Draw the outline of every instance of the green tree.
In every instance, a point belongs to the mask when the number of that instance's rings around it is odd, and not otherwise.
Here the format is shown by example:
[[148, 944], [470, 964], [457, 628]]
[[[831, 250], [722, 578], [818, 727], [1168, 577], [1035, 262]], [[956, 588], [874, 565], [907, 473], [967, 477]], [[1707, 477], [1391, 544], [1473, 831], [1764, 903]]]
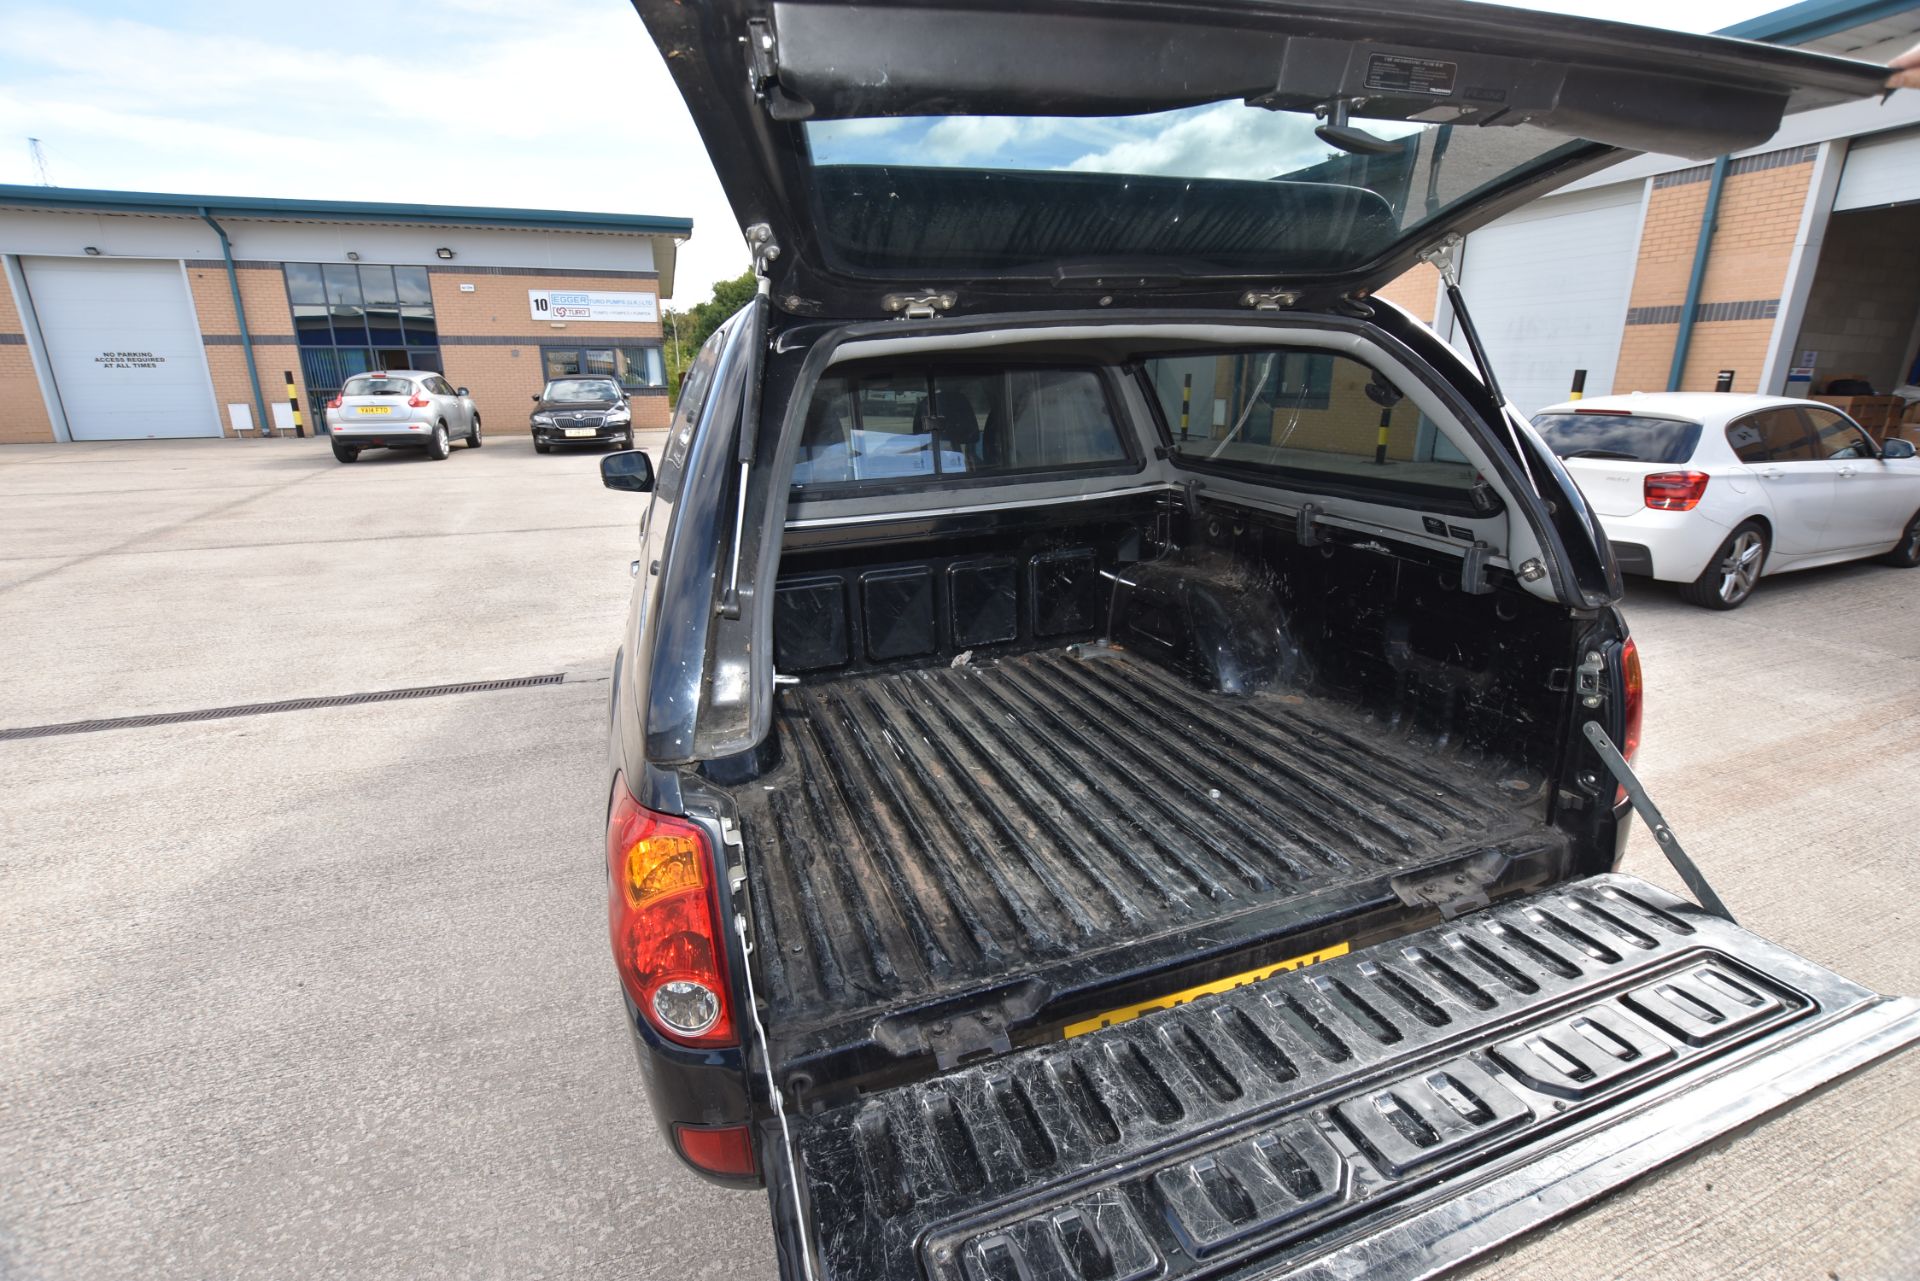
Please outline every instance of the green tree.
[[752, 299], [756, 291], [756, 280], [749, 269], [736, 278], [715, 282], [711, 298], [684, 311], [668, 306], [665, 317], [665, 351], [671, 398], [676, 405], [683, 371], [714, 331]]

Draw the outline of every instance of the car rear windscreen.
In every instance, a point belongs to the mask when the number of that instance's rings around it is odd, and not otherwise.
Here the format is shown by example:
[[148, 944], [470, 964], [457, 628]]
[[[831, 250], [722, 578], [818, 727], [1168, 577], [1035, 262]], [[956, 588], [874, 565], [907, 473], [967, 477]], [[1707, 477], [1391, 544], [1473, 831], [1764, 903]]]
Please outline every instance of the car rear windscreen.
[[380, 376], [357, 376], [347, 380], [342, 391], [342, 396], [353, 397], [386, 396], [410, 396], [414, 389], [410, 379]]
[[1647, 416], [1586, 412], [1540, 414], [1531, 420], [1549, 447], [1562, 459], [1590, 458], [1662, 464], [1681, 464], [1690, 460], [1702, 431], [1698, 423]]

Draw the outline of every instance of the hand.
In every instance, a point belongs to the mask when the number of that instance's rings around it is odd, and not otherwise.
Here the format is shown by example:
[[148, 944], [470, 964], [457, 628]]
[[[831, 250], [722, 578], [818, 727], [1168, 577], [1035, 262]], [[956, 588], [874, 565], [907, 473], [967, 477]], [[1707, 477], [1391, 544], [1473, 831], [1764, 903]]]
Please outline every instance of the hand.
[[1889, 66], [1893, 73], [1886, 82], [1887, 89], [1908, 88], [1920, 89], [1920, 44], [1892, 60]]

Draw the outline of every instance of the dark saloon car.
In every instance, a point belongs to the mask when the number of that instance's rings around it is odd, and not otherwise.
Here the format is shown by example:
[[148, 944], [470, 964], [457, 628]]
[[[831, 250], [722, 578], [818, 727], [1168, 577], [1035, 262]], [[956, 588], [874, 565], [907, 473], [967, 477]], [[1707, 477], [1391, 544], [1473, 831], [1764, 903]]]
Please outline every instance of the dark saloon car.
[[533, 397], [535, 404], [529, 423], [535, 451], [545, 453], [560, 444], [611, 444], [623, 450], [632, 448], [632, 408], [618, 381], [610, 377], [566, 377], [548, 381], [542, 393]]

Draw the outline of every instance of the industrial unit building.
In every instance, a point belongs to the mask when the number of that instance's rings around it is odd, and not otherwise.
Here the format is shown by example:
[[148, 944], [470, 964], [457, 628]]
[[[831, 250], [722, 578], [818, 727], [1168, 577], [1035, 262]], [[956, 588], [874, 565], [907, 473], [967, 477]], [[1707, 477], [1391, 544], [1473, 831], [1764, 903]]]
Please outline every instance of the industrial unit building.
[[494, 431], [524, 427], [530, 398], [549, 376], [599, 372], [620, 378], [632, 396], [637, 427], [664, 427], [669, 419], [659, 297], [671, 292], [677, 243], [692, 234], [690, 219], [532, 210], [242, 198], [0, 186], [0, 443], [228, 436], [292, 430], [289, 378], [309, 435], [325, 427], [315, 412], [356, 371], [406, 367], [435, 370], [470, 391]]
[[[1736, 391], [1807, 396], [1837, 379], [1860, 379], [1882, 394], [1920, 381], [1920, 91], [1902, 93], [1790, 117], [1767, 144], [1705, 164], [1675, 157], [1640, 156], [1581, 180], [1467, 236], [1459, 257], [1462, 291], [1504, 390], [1526, 414], [1567, 398], [1575, 371], [1584, 369], [1586, 395], [1671, 390], [1712, 391], [1726, 370]], [[1728, 29], [1725, 34], [1885, 62], [1920, 41], [1920, 8], [1911, 0], [1811, 0]], [[1381, 292], [1460, 343], [1435, 271], [1422, 265]]]

